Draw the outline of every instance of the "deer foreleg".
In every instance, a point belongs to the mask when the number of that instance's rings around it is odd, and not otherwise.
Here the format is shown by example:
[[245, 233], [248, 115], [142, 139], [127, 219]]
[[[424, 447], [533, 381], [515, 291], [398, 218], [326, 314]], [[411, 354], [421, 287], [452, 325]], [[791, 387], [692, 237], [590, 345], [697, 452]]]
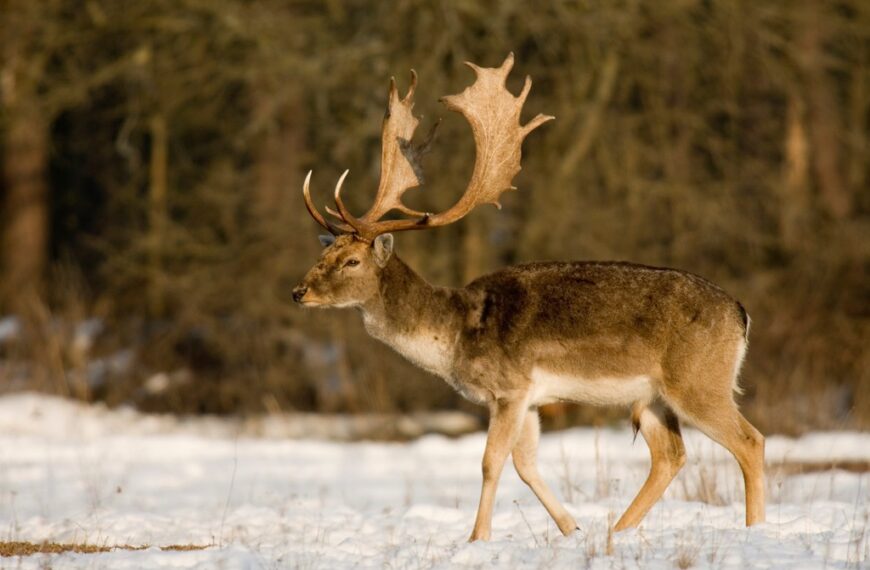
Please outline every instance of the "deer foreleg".
[[558, 526], [563, 535], [567, 535], [578, 528], [575, 520], [559, 501], [541, 477], [537, 468], [536, 458], [540, 432], [540, 422], [537, 409], [531, 409], [525, 415], [520, 435], [515, 446], [512, 451], [513, 462], [517, 472], [520, 477], [536, 495]]
[[477, 515], [470, 541], [490, 539], [491, 533], [491, 523], [494, 500], [499, 479], [508, 455], [514, 447], [519, 436], [528, 405], [526, 398], [508, 401], [503, 400], [493, 403], [490, 408], [490, 419], [485, 450], [482, 465], [483, 483]]

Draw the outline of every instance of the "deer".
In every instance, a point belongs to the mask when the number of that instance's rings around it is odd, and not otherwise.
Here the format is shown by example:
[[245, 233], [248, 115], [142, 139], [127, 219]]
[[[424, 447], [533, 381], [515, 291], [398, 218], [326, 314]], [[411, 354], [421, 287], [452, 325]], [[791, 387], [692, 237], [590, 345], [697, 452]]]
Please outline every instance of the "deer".
[[380, 179], [372, 207], [359, 218], [349, 211], [340, 194], [349, 171], [344, 171], [334, 189], [335, 208], [325, 208], [330, 220], [317, 210], [310, 195], [311, 170], [303, 181], [303, 200], [311, 217], [330, 234], [320, 237], [324, 250], [291, 295], [304, 308], [356, 308], [367, 332], [421, 368], [443, 379], [464, 397], [489, 409], [489, 420], [482, 462], [482, 488], [470, 541], [489, 540], [497, 485], [509, 454], [520, 479], [530, 488], [566, 537], [579, 526], [539, 474], [536, 461], [540, 432], [539, 407], [548, 403], [567, 402], [628, 408], [635, 437], [639, 431], [649, 448], [651, 468], [642, 488], [613, 527], [617, 531], [637, 527], [687, 460], [680, 425], [685, 420], [732, 453], [741, 468], [745, 489], [745, 525], [764, 522], [764, 436], [739, 412], [734, 395], [742, 393], [737, 380], [746, 353], [750, 320], [744, 307], [717, 285], [689, 272], [625, 262], [535, 262], [503, 268], [457, 289], [430, 285], [394, 253], [394, 233], [432, 229], [457, 222], [481, 204], [496, 204], [520, 170], [522, 140], [531, 132], [554, 117], [539, 114], [523, 126], [519, 118], [532, 84], [529, 76], [517, 97], [505, 85], [515, 60], [511, 53], [498, 68], [484, 68], [466, 61], [477, 77], [463, 92], [439, 99], [449, 110], [459, 112], [470, 125], [476, 148], [473, 170], [465, 191], [452, 207], [438, 214], [411, 209], [401, 201], [405, 191], [422, 185], [420, 159], [432, 142], [438, 122], [420, 145], [411, 142], [419, 120], [412, 111], [418, 78], [413, 70], [407, 95], [400, 97], [394, 77], [390, 82], [387, 110], [382, 125]]

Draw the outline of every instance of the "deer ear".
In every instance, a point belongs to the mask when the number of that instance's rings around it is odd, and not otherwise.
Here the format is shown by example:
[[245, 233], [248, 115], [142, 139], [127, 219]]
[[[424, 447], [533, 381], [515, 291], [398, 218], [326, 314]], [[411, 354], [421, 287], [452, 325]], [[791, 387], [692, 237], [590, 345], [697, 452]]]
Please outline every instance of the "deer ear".
[[373, 252], [375, 260], [378, 266], [382, 268], [385, 267], [393, 251], [394, 240], [392, 234], [387, 233], [376, 237], [373, 244]]
[[335, 241], [335, 236], [331, 235], [319, 235], [318, 238], [321, 244], [325, 248], [331, 246]]

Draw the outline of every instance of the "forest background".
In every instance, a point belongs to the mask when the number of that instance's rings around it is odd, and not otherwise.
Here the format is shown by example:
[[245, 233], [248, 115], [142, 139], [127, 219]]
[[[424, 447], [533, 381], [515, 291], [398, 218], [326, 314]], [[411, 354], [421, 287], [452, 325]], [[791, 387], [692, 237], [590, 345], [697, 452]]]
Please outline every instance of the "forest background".
[[[475, 152], [467, 124], [438, 105], [438, 97], [462, 90], [473, 78], [463, 60], [494, 67], [512, 50], [518, 59], [509, 86], [516, 94], [526, 73], [535, 80], [524, 116], [543, 112], [557, 117], [526, 139], [519, 191], [504, 195], [502, 211], [484, 206], [453, 227], [398, 236], [398, 253], [432, 283], [455, 286], [507, 264], [544, 259], [612, 259], [675, 267], [706, 276], [743, 301], [753, 321], [741, 403], [749, 419], [766, 432], [796, 433], [813, 428], [870, 429], [870, 191], [870, 3], [862, 0], [711, 0], [515, 2], [152, 0], [0, 0], [0, 239], [0, 391], [33, 389], [162, 412], [255, 414], [285, 412], [353, 413], [459, 409], [481, 414], [447, 387], [367, 336], [355, 311], [304, 312], [292, 304], [289, 293], [319, 253], [316, 225], [302, 207], [301, 182], [311, 168], [316, 202], [322, 206], [343, 169], [353, 171], [345, 188], [350, 207], [360, 213], [371, 201], [378, 178], [380, 129], [390, 75], [405, 88], [411, 67], [420, 75], [416, 108], [425, 129], [439, 116], [445, 120], [425, 166], [428, 184], [405, 195], [410, 206], [427, 211], [443, 210], [457, 198], [471, 171]], [[625, 412], [561, 406], [546, 414], [550, 426], [607, 422]]]

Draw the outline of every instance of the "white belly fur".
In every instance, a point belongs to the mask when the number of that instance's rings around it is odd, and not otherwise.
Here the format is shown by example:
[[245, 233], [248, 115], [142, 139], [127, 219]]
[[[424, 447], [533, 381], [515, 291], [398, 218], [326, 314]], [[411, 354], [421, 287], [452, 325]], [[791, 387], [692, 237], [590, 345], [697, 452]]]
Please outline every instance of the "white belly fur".
[[558, 374], [535, 367], [532, 371], [533, 388], [531, 403], [536, 406], [559, 401], [570, 401], [604, 406], [611, 405], [627, 405], [639, 401], [649, 402], [653, 399], [655, 392], [651, 378], [647, 376], [640, 376], [620, 378], [598, 378], [592, 379]]

